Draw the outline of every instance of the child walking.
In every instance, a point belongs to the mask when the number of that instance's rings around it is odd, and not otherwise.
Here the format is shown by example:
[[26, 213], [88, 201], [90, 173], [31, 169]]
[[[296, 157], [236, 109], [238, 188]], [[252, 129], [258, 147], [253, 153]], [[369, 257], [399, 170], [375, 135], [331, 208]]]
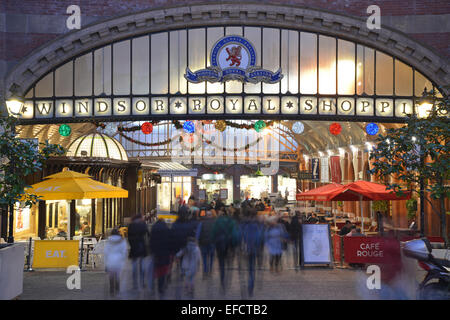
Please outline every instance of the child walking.
[[188, 294], [192, 299], [194, 295], [194, 279], [200, 267], [201, 261], [201, 253], [198, 245], [194, 237], [188, 237], [186, 246], [182, 249], [176, 254], [176, 258], [181, 259], [181, 273], [184, 280], [186, 290]]
[[113, 297], [119, 292], [120, 288], [120, 275], [125, 263], [127, 260], [127, 250], [128, 252], [126, 241], [122, 237], [117, 229], [113, 229], [110, 236], [107, 241], [104, 249], [105, 269], [109, 276], [110, 284], [110, 295]]

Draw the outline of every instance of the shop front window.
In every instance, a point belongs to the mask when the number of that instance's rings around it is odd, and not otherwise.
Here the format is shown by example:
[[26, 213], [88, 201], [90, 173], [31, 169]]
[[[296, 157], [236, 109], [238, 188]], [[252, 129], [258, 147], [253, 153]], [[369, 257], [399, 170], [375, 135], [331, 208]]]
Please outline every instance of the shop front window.
[[81, 199], [76, 201], [75, 226], [75, 236], [91, 236], [92, 218], [92, 212], [91, 199]]
[[67, 238], [69, 231], [69, 223], [70, 201], [46, 201], [46, 226], [45, 230], [46, 238], [50, 240], [56, 238]]
[[241, 198], [243, 200], [246, 198], [250, 198], [261, 199], [268, 198], [272, 188], [271, 176], [262, 176], [258, 177], [246, 176], [241, 176], [240, 182]]
[[25, 202], [17, 202], [14, 208], [14, 236], [16, 240], [25, 240], [31, 237], [37, 237], [38, 213], [38, 209], [37, 205], [30, 207], [25, 207]]
[[[206, 174], [202, 176], [202, 179], [199, 179], [199, 190], [205, 190], [200, 193], [205, 199], [208, 203], [219, 198], [227, 205], [232, 204], [233, 200], [233, 177], [227, 178], [223, 177], [223, 175], [208, 175]], [[222, 176], [218, 179], [214, 179], [214, 176]], [[209, 176], [213, 176], [211, 180]]]
[[288, 201], [289, 200], [295, 200], [296, 198], [296, 180], [291, 178], [285, 177], [278, 175], [278, 192], [280, 192], [283, 198], [287, 196]]
[[187, 203], [192, 191], [191, 188], [191, 176], [176, 176], [172, 177], [162, 177], [161, 182], [158, 186], [157, 191], [157, 204], [160, 211], [165, 211], [176, 210], [179, 204], [183, 202]]

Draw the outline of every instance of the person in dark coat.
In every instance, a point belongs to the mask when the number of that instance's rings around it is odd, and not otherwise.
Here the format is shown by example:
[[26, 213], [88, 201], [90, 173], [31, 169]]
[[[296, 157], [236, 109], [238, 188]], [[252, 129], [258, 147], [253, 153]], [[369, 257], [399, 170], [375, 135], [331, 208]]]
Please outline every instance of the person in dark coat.
[[205, 217], [200, 221], [200, 227], [198, 235], [198, 242], [200, 247], [203, 263], [203, 273], [204, 277], [205, 277], [211, 274], [213, 264], [215, 247], [212, 238], [212, 230], [216, 219], [213, 215], [211, 210], [208, 210]]
[[340, 236], [344, 236], [348, 234], [351, 230], [352, 225], [350, 221], [351, 220], [346, 220], [345, 224], [342, 228], [339, 233]]
[[212, 234], [212, 238], [216, 248], [218, 258], [220, 274], [220, 278], [222, 290], [225, 290], [225, 264], [230, 261], [229, 258], [233, 245], [233, 235], [236, 234], [237, 228], [234, 221], [227, 215], [226, 211], [222, 209], [218, 211], [219, 216], [213, 226]]
[[256, 212], [251, 212], [248, 218], [241, 225], [242, 235], [244, 247], [244, 250], [247, 256], [248, 268], [249, 273], [248, 284], [248, 293], [251, 298], [253, 294], [255, 278], [256, 259], [259, 249], [263, 243], [264, 229], [262, 225], [257, 221], [256, 216]]
[[191, 220], [188, 218], [190, 213], [188, 207], [181, 207], [178, 213], [178, 219], [172, 224], [171, 231], [171, 251], [173, 256], [182, 249], [186, 246], [188, 237], [195, 237], [195, 234], [198, 221], [196, 220]]
[[300, 264], [300, 248], [301, 230], [301, 226], [300, 217], [299, 213], [296, 213], [296, 214], [291, 220], [289, 228], [289, 232], [290, 238], [293, 244], [294, 269], [295, 267], [296, 271], [297, 269]]
[[166, 279], [170, 269], [171, 259], [171, 247], [169, 242], [171, 237], [170, 230], [164, 220], [160, 219], [153, 225], [150, 234], [150, 251], [153, 256], [154, 266], [154, 276], [158, 281], [158, 290], [160, 298], [164, 298]]
[[129, 257], [132, 259], [132, 267], [133, 289], [138, 289], [138, 274], [140, 275], [140, 279], [143, 287], [145, 287], [145, 281], [144, 277], [145, 273], [144, 264], [144, 259], [147, 255], [147, 244], [149, 233], [147, 226], [144, 220], [142, 215], [138, 214], [139, 215], [134, 216], [131, 223], [128, 228], [128, 240], [130, 247]]

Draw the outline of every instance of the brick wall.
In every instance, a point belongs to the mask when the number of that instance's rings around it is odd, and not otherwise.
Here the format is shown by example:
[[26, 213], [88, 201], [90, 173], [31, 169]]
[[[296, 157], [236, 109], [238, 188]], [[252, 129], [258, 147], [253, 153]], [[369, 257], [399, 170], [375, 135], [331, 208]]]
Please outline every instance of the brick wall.
[[[110, 18], [150, 9], [168, 6], [179, 6], [204, 2], [217, 3], [217, 0], [201, 1], [193, 0], [55, 0], [2, 0], [0, 6], [0, 30], [0, 60], [5, 61], [8, 69], [22, 58], [40, 46], [64, 33], [69, 32], [65, 26], [65, 22], [68, 16], [66, 10], [68, 6], [74, 4], [80, 6], [82, 15], [82, 26]], [[382, 19], [385, 18], [386, 24], [396, 26], [396, 20], [400, 29], [414, 38], [428, 45], [444, 56], [450, 57], [450, 49], [448, 44], [450, 35], [450, 25], [448, 17], [442, 16], [450, 13], [450, 1], [440, 0], [387, 0], [381, 1], [365, 0], [261, 0], [257, 3], [265, 3], [303, 5], [314, 8], [320, 8], [335, 12], [362, 17], [367, 17], [366, 9], [370, 5], [375, 4], [381, 7]], [[426, 26], [415, 25], [414, 16], [427, 16]], [[428, 33], [416, 32], [423, 28], [433, 31]], [[430, 15], [438, 15], [445, 20], [435, 19]], [[235, 1], [226, 1], [239, 3], [243, 0]]]

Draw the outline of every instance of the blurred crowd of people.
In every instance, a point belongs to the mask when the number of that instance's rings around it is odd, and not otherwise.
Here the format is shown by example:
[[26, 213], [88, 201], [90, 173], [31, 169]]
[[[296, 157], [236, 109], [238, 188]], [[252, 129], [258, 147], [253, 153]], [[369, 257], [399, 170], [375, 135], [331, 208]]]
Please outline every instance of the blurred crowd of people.
[[[198, 203], [194, 197], [190, 197], [187, 204], [179, 206], [176, 221], [168, 224], [162, 219], [149, 219], [138, 214], [132, 219], [127, 232], [129, 251], [126, 241], [118, 230], [113, 230], [105, 247], [105, 266], [110, 279], [110, 292], [113, 297], [119, 290], [119, 278], [127, 258], [131, 259], [133, 289], [147, 288], [151, 293], [158, 294], [159, 298], [164, 298], [169, 281], [176, 280], [179, 284], [177, 299], [184, 293], [188, 297], [194, 297], [194, 279], [200, 272], [203, 279], [211, 279], [214, 262], [218, 263], [220, 285], [222, 292], [226, 292], [230, 271], [236, 263], [246, 269], [248, 278], [246, 291], [249, 297], [254, 293], [256, 271], [267, 267], [274, 274], [282, 271], [282, 254], [292, 249], [293, 267], [298, 269], [300, 265], [301, 223], [316, 223], [314, 216], [302, 216], [298, 213], [291, 215], [288, 208], [282, 215], [276, 213], [267, 201], [248, 199], [234, 206], [226, 206], [220, 199], [209, 203]], [[264, 256], [268, 254], [268, 266], [265, 266]], [[151, 263], [143, 263], [149, 259]]]

